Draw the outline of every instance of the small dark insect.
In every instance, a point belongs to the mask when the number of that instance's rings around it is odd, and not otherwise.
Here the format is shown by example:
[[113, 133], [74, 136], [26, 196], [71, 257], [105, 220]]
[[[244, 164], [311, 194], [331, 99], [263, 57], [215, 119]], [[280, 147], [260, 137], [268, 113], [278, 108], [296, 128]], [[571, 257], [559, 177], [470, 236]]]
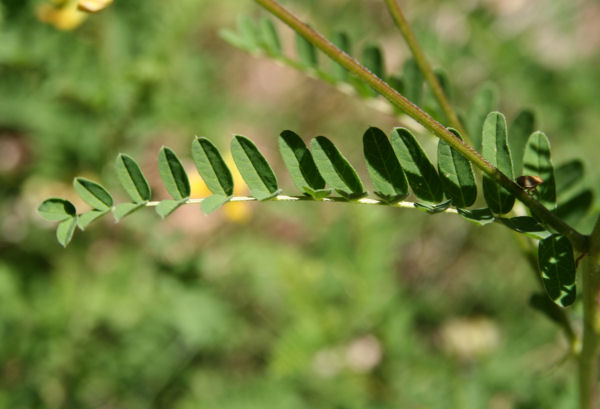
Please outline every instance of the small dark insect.
[[537, 176], [525, 175], [517, 177], [516, 181], [523, 189], [529, 193], [535, 192], [537, 186], [543, 183], [543, 179]]

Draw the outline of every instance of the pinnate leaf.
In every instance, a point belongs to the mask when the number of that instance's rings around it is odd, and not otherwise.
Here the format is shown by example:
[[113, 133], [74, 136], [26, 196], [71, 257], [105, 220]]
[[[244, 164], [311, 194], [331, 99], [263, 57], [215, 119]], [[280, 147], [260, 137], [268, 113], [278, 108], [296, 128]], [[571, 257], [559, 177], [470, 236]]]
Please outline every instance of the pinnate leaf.
[[[513, 180], [513, 172], [512, 161], [507, 140], [507, 129], [505, 117], [500, 112], [492, 112], [487, 117], [483, 125], [482, 140], [482, 153], [484, 158], [497, 168], [509, 178]], [[486, 175], [483, 175], [483, 189], [484, 197], [489, 207], [494, 213], [501, 214], [507, 213], [512, 209], [515, 199], [510, 193], [500, 186]]]
[[158, 165], [159, 174], [169, 194], [177, 201], [188, 198], [190, 195], [190, 186], [188, 178], [184, 168], [177, 156], [170, 148], [163, 146], [159, 152]]
[[570, 305], [575, 301], [576, 295], [575, 273], [576, 268], [571, 244], [567, 238], [561, 235], [554, 234], [539, 242], [538, 253], [538, 260], [542, 275], [544, 286], [550, 298], [557, 304], [563, 307]]
[[311, 141], [311, 147], [316, 165], [326, 183], [332, 188], [342, 195], [351, 198], [356, 198], [363, 197], [365, 194], [362, 183], [353, 167], [329, 139], [323, 136], [318, 136]]
[[405, 174], [397, 158], [394, 153], [392, 146], [384, 132], [377, 128], [371, 127], [363, 134], [363, 148], [369, 174], [375, 188], [375, 193], [384, 200], [390, 202], [395, 202], [405, 198], [408, 194], [408, 186]]
[[150, 187], [139, 166], [135, 160], [130, 156], [122, 153], [117, 156], [115, 166], [119, 180], [124, 189], [130, 197], [135, 203], [142, 203], [151, 200], [151, 192]]
[[[477, 195], [477, 189], [474, 174], [470, 162], [461, 155], [443, 140], [440, 139], [438, 143], [438, 166], [439, 176], [446, 195], [451, 201], [454, 206], [463, 208], [471, 206], [475, 202]], [[455, 129], [450, 129], [459, 139], [463, 140]]]
[[391, 143], [394, 151], [407, 177], [409, 183], [415, 195], [420, 199], [431, 202], [441, 202], [443, 199], [443, 188], [435, 168], [422, 149], [410, 131], [405, 128], [396, 128], [392, 131], [391, 138]]
[[240, 135], [235, 135], [231, 143], [231, 149], [232, 155], [238, 169], [244, 180], [250, 189], [251, 195], [260, 200], [265, 200], [273, 197], [279, 193], [278, 184], [276, 177], [267, 161], [252, 141], [245, 137]]
[[71, 218], [76, 216], [76, 209], [74, 205], [69, 201], [61, 198], [50, 198], [43, 201], [38, 208], [38, 211], [43, 218], [50, 221], [60, 221]]
[[83, 200], [93, 208], [99, 210], [109, 210], [113, 205], [113, 198], [107, 190], [99, 184], [93, 181], [80, 177], [76, 177], [73, 182], [74, 188], [75, 190]]

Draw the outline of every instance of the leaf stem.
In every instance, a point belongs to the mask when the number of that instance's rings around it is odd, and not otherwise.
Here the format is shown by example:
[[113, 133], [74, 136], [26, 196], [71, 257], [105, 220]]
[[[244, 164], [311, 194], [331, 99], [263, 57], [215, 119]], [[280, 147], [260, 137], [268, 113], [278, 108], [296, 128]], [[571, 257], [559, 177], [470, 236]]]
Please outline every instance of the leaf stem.
[[598, 388], [598, 378], [599, 372], [598, 368], [600, 355], [600, 219], [599, 217], [590, 237], [590, 243], [588, 255], [583, 260], [582, 286], [583, 290], [583, 307], [584, 311], [583, 324], [583, 341], [582, 348], [579, 358], [579, 396], [581, 409], [596, 409], [599, 403]]
[[440, 84], [438, 79], [416, 39], [407, 21], [397, 0], [385, 0], [389, 11], [393, 19], [410, 49], [417, 65], [431, 89], [438, 103], [442, 109], [451, 126], [457, 129], [462, 136], [466, 143], [470, 143], [469, 136], [451, 105], [446, 94]]
[[485, 159], [481, 155], [429, 115], [359, 63], [320, 34], [283, 7], [275, 0], [253, 0], [293, 29], [339, 64], [364, 81], [393, 104], [419, 123], [436, 136], [445, 141], [453, 148], [479, 168], [494, 181], [506, 189], [527, 206], [540, 220], [568, 238], [572, 243], [574, 248], [582, 252], [587, 250], [587, 236], [581, 234], [567, 224], [537, 201], [519, 186]]

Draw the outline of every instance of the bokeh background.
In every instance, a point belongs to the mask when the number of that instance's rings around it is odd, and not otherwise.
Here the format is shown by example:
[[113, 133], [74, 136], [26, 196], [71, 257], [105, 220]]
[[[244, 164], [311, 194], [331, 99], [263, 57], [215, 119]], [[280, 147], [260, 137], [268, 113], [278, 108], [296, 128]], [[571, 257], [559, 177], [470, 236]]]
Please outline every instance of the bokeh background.
[[[271, 203], [231, 205], [207, 217], [195, 206], [185, 206], [163, 222], [151, 210], [141, 211], [117, 224], [107, 217], [76, 236], [66, 251], [55, 242], [54, 227], [35, 214], [38, 204], [48, 196], [66, 197], [85, 209], [71, 187], [72, 177], [82, 175], [102, 182], [118, 198], [125, 199], [113, 171], [114, 157], [123, 151], [139, 159], [157, 197], [165, 197], [155, 165], [160, 145], [172, 146], [189, 168], [195, 196], [206, 194], [190, 160], [189, 148], [193, 135], [208, 136], [226, 153], [232, 133], [241, 133], [256, 141], [272, 164], [286, 193], [296, 192], [277, 152], [277, 134], [290, 128], [307, 139], [323, 133], [332, 139], [365, 177], [361, 143], [362, 132], [370, 125], [387, 130], [405, 122], [290, 68], [235, 49], [218, 37], [219, 29], [234, 27], [239, 14], [262, 17], [260, 8], [249, 0], [116, 1], [109, 9], [88, 18], [49, 0], [0, 0], [0, 408], [98, 408], [107, 409], [168, 408], [244, 409], [257, 408], [571, 408], [575, 407], [575, 367], [562, 361], [567, 343], [551, 322], [527, 305], [537, 284], [509, 230], [496, 226], [476, 227], [453, 215], [431, 216], [417, 211], [315, 203]], [[435, 66], [444, 68], [452, 80], [454, 105], [464, 113], [479, 88], [490, 83], [498, 90], [497, 107], [511, 119], [524, 106], [537, 112], [539, 126], [550, 136], [555, 163], [578, 157], [586, 163], [591, 184], [597, 186], [600, 174], [595, 166], [600, 115], [600, 6], [593, 0], [407, 0], [402, 2], [420, 41]], [[289, 1], [284, 3], [325, 33], [346, 29], [358, 45], [377, 43], [385, 49], [387, 69], [399, 70], [409, 55], [381, 0]], [[420, 139], [429, 152], [435, 151], [435, 140], [426, 136]], [[286, 44], [293, 44], [290, 31], [278, 25]]]

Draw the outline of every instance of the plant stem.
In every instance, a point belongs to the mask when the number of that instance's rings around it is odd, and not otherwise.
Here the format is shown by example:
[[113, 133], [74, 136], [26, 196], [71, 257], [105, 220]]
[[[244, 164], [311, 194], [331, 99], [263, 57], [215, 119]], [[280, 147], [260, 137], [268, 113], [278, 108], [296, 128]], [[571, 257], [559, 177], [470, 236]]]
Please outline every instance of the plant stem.
[[583, 344], [579, 359], [579, 393], [581, 409], [597, 409], [599, 401], [598, 396], [598, 378], [599, 372], [598, 368], [600, 355], [600, 219], [599, 217], [590, 237], [589, 253], [583, 260], [583, 270], [582, 279], [584, 316], [583, 321]]
[[462, 136], [466, 143], [470, 143], [469, 136], [451, 105], [446, 94], [440, 84], [438, 79], [416, 39], [405, 17], [397, 0], [385, 0], [390, 13], [411, 51], [416, 63], [432, 91], [435, 97], [447, 118], [451, 126], [457, 129]]
[[579, 233], [543, 206], [518, 185], [495, 167], [471, 147], [465, 143], [433, 118], [363, 66], [353, 58], [338, 48], [332, 43], [279, 4], [276, 0], [253, 0], [259, 4], [293, 29], [339, 64], [364, 81], [393, 104], [435, 135], [446, 142], [468, 160], [483, 171], [487, 176], [506, 189], [527, 206], [540, 220], [568, 238], [575, 249], [583, 252], [587, 251], [587, 237]]

